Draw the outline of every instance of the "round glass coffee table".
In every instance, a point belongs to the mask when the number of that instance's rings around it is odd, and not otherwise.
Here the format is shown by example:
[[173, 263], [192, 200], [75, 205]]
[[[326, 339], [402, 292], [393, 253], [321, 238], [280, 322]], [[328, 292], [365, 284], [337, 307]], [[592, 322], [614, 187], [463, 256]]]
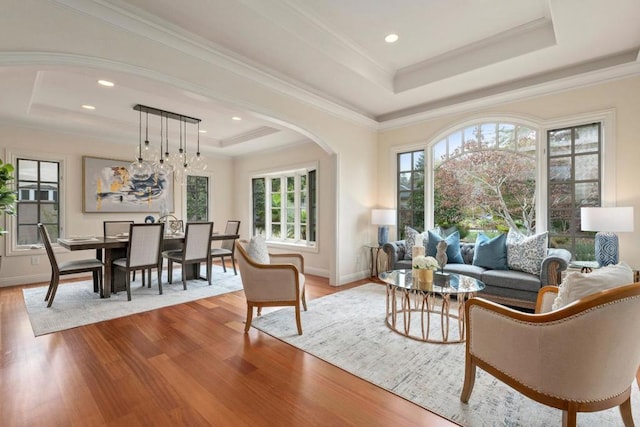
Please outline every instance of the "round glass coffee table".
[[[484, 283], [472, 277], [454, 273], [447, 273], [448, 281], [446, 282], [436, 275], [433, 282], [420, 282], [413, 277], [412, 270], [395, 270], [380, 273], [379, 279], [386, 283], [386, 323], [389, 328], [400, 334], [413, 339], [431, 343], [460, 343], [465, 341], [464, 306], [466, 301], [485, 288]], [[450, 337], [450, 319], [457, 319], [457, 339]], [[451, 310], [452, 303], [451, 299], [452, 295], [456, 297], [457, 303], [457, 310]], [[437, 328], [431, 324], [439, 319], [441, 334], [437, 334]]]

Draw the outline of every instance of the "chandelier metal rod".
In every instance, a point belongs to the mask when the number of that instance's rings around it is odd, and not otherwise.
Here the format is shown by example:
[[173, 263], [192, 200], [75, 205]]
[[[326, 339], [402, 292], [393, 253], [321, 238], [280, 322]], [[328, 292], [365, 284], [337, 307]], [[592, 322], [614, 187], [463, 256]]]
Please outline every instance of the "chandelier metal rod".
[[136, 104], [133, 108], [134, 110], [151, 114], [159, 116], [165, 116], [165, 117], [180, 121], [185, 121], [192, 124], [198, 124], [202, 119], [187, 116], [180, 114], [160, 109], [139, 104]]

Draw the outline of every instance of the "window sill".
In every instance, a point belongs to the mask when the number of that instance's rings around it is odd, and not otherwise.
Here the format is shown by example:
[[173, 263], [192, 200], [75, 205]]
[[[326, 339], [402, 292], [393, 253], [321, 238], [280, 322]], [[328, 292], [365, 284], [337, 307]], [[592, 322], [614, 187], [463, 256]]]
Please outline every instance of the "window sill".
[[318, 248], [316, 243], [312, 246], [305, 244], [299, 244], [288, 242], [277, 241], [271, 240], [266, 241], [268, 247], [280, 250], [280, 249], [293, 250], [304, 252], [315, 253], [319, 253]]

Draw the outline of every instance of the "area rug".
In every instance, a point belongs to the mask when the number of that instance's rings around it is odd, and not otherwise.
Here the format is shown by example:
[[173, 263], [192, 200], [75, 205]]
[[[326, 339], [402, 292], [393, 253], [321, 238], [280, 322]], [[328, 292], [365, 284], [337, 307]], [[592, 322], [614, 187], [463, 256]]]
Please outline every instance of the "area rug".
[[[284, 308], [253, 319], [254, 327], [313, 355], [448, 419], [465, 426], [539, 426], [562, 425], [562, 411], [532, 401], [478, 368], [475, 385], [468, 405], [461, 403], [459, 398], [464, 378], [464, 360], [465, 344], [429, 344], [406, 338], [390, 330], [384, 322], [385, 304], [385, 287], [378, 284], [369, 284], [310, 301], [307, 312], [302, 312], [303, 336], [297, 335], [293, 308]], [[617, 407], [596, 413], [579, 413], [578, 426], [623, 426], [622, 420]], [[640, 420], [640, 392], [634, 382], [632, 397], [634, 420]], [[439, 318], [431, 324], [436, 328], [435, 337], [440, 332]], [[458, 329], [454, 327], [450, 330], [455, 338]]]
[[[163, 294], [159, 295], [155, 275], [152, 279], [152, 288], [142, 287], [139, 273], [131, 286], [132, 300], [128, 302], [126, 292], [119, 292], [106, 299], [99, 298], [98, 294], [93, 292], [93, 281], [63, 283], [59, 285], [52, 307], [47, 308], [44, 299], [48, 287], [30, 288], [23, 289], [24, 300], [35, 337], [37, 336], [142, 312], [235, 291], [242, 289], [240, 275], [236, 276], [230, 268], [225, 274], [221, 267], [214, 266], [211, 286], [204, 280], [188, 280], [186, 292], [182, 284], [180, 270], [175, 270], [173, 276], [173, 284], [168, 284], [165, 270], [163, 276]], [[204, 277], [206, 272], [203, 266], [201, 273]]]

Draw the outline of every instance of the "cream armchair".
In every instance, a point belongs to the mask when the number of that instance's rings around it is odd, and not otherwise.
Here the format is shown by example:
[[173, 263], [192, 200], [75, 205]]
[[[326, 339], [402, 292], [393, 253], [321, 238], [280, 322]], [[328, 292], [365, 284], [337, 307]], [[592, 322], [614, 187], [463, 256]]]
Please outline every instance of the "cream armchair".
[[304, 259], [300, 254], [269, 254], [270, 264], [260, 264], [256, 262], [248, 255], [246, 247], [247, 241], [240, 241], [237, 245], [238, 260], [240, 273], [247, 302], [247, 314], [245, 332], [249, 330], [253, 316], [253, 308], [257, 306], [257, 315], [261, 315], [262, 307], [275, 306], [294, 306], [298, 335], [302, 334], [300, 311], [300, 304], [307, 311], [305, 292]]
[[640, 335], [637, 330], [640, 320], [640, 282], [608, 290], [586, 297], [553, 312], [549, 311], [558, 288], [554, 286], [546, 286], [539, 293], [536, 314], [522, 313], [480, 298], [473, 298], [466, 303], [465, 319], [468, 336], [466, 347], [465, 379], [460, 399], [467, 404], [473, 389], [477, 366], [531, 399], [563, 411], [563, 425], [576, 426], [577, 412], [593, 412], [619, 406], [625, 426], [633, 426], [630, 392], [640, 364]]

